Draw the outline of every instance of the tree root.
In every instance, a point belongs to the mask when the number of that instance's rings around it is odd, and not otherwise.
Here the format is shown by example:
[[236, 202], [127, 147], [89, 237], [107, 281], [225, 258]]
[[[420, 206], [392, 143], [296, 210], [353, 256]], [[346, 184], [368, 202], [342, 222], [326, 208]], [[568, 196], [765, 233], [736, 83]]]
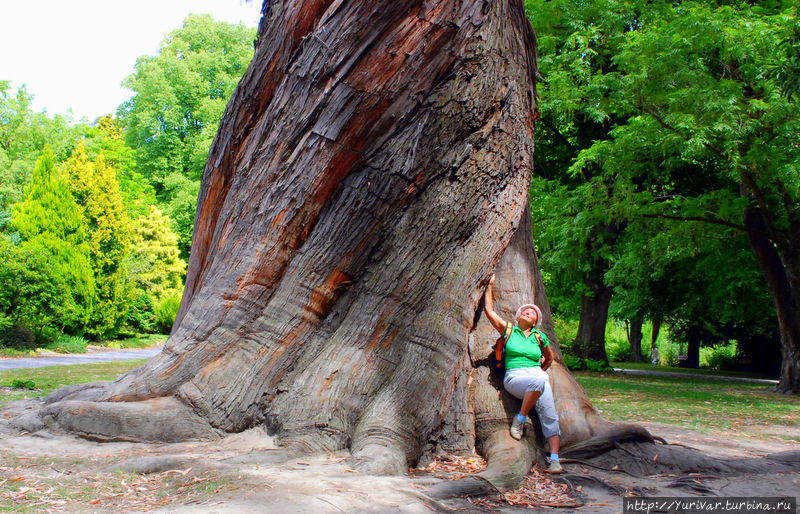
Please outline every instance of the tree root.
[[[792, 451], [769, 455], [759, 458], [716, 458], [690, 447], [674, 444], [656, 444], [645, 441], [628, 440], [617, 442], [603, 453], [587, 454], [584, 447], [581, 452], [569, 453], [570, 457], [564, 462], [572, 461], [606, 471], [619, 472], [638, 477], [652, 476], [662, 474], [710, 473], [721, 476], [731, 476], [749, 473], [768, 473], [787, 472], [800, 470], [800, 451]], [[583, 456], [580, 460], [573, 457], [576, 453]]]
[[428, 493], [431, 497], [442, 499], [447, 498], [481, 496], [515, 488], [527, 475], [537, 456], [536, 443], [532, 438], [519, 441], [510, 438], [507, 426], [497, 426], [483, 443], [483, 452], [488, 464], [485, 470], [471, 477], [437, 484], [429, 489]]
[[41, 410], [39, 416], [46, 426], [59, 428], [84, 438], [101, 442], [121, 441], [136, 442], [178, 442], [190, 440], [212, 440], [220, 438], [222, 433], [213, 427], [184, 404], [171, 397], [162, 397], [136, 402], [98, 402], [75, 400], [68, 400], [52, 403]]
[[619, 448], [619, 443], [641, 441], [654, 443], [658, 440], [665, 443], [664, 439], [656, 438], [643, 427], [633, 424], [621, 424], [613, 426], [608, 430], [601, 434], [584, 441], [562, 448], [560, 453], [564, 458], [581, 459], [586, 459], [606, 452], [615, 448]]
[[[562, 451], [562, 465], [578, 464], [606, 472], [623, 474], [636, 479], [657, 477], [666, 473], [672, 476], [682, 475], [668, 483], [664, 487], [679, 488], [702, 494], [715, 494], [714, 490], [704, 484], [700, 480], [749, 473], [774, 473], [800, 470], [800, 450], [768, 455], [762, 458], [726, 459], [712, 457], [690, 447], [670, 444], [637, 425], [618, 425], [612, 430], [583, 442], [571, 446]], [[515, 488], [529, 471], [537, 449], [535, 441], [510, 442], [502, 440], [508, 429], [494, 431], [496, 440], [485, 442], [485, 455], [489, 463], [486, 470], [473, 476], [453, 481], [436, 484], [428, 492], [434, 498], [470, 497], [487, 495]], [[631, 492], [647, 494], [644, 489], [623, 488], [591, 475], [571, 473], [553, 477], [553, 481], [562, 481], [574, 489], [572, 482], [598, 484], [615, 496]]]

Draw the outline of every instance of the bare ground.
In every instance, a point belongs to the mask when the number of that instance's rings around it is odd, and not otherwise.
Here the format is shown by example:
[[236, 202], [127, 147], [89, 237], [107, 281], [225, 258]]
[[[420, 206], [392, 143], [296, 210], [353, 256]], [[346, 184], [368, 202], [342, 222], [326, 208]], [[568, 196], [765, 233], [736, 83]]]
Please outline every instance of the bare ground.
[[[426, 512], [434, 510], [457, 510], [462, 512], [513, 511], [524, 507], [508, 505], [498, 496], [482, 501], [462, 499], [436, 501], [426, 496], [426, 486], [442, 479], [422, 470], [403, 477], [365, 476], [349, 468], [347, 451], [285, 461], [269, 436], [260, 427], [216, 441], [167, 444], [121, 443], [98, 443], [45, 431], [19, 435], [0, 419], [0, 507], [20, 511], [116, 512], [121, 511], [192, 512]], [[632, 477], [621, 470], [600, 470], [577, 463], [566, 463], [567, 473], [548, 486], [567, 490], [581, 507], [559, 509], [572, 512], [620, 512], [622, 496], [638, 494], [669, 496], [714, 495], [733, 496], [800, 496], [800, 472], [720, 477], [701, 475]], [[647, 423], [645, 428], [673, 443], [685, 444], [719, 457], [750, 457], [800, 448], [798, 441], [778, 439], [768, 432], [764, 438], [740, 437], [731, 434], [709, 435], [667, 425]], [[537, 473], [533, 489], [546, 490], [546, 477]], [[15, 412], [7, 409], [0, 417]], [[509, 493], [506, 499], [520, 498]]]

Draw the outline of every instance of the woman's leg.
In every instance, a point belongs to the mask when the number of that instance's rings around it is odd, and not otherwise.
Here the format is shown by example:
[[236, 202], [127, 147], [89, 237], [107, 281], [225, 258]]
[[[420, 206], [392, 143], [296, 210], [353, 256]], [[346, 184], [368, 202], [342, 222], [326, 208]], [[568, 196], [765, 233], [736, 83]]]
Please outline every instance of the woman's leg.
[[544, 388], [547, 375], [544, 375], [545, 379], [543, 380], [542, 375], [533, 368], [518, 368], [507, 371], [504, 381], [504, 386], [507, 391], [515, 397], [523, 400], [521, 409], [519, 414], [515, 415], [510, 428], [510, 433], [513, 438], [519, 440], [523, 436], [526, 417], [531, 408], [535, 405]]
[[558, 454], [560, 447], [560, 435], [552, 435], [548, 440], [551, 454]]
[[[543, 391], [535, 407], [541, 423], [543, 434], [548, 440], [550, 452], [550, 463], [548, 471], [552, 473], [562, 473], [562, 468], [559, 461], [560, 437], [560, 430], [559, 421], [549, 380], [547, 380]], [[543, 375], [546, 372], [542, 371]]]
[[520, 412], [523, 416], [528, 416], [530, 410], [536, 403], [542, 393], [541, 391], [535, 390], [525, 393], [521, 407]]

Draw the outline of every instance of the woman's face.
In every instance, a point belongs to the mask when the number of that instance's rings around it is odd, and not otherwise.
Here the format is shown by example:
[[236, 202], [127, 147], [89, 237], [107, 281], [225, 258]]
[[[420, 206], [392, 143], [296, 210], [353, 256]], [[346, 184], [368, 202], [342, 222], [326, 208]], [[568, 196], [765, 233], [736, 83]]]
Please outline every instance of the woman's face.
[[530, 326], [535, 326], [538, 320], [538, 314], [534, 308], [530, 307], [526, 307], [520, 314], [519, 321], [523, 322], [527, 325], [530, 324]]

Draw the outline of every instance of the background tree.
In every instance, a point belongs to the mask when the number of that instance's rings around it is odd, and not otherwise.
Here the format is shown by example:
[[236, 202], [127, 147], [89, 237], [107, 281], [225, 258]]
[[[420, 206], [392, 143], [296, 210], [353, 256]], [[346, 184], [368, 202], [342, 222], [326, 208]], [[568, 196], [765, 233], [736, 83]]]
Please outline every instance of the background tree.
[[[181, 259], [178, 244], [178, 236], [171, 229], [171, 220], [155, 206], [150, 206], [148, 215], [134, 220], [131, 237], [131, 252], [127, 263], [128, 273], [132, 280], [132, 311], [129, 316], [129, 322], [136, 329], [145, 331], [154, 329], [160, 322], [156, 313], [161, 304], [172, 301], [177, 295], [179, 304], [187, 264]], [[168, 332], [174, 319], [172, 315], [168, 326], [164, 327]]]
[[[619, 255], [606, 277], [616, 291], [616, 315], [621, 319], [630, 319], [633, 313], [664, 321], [670, 328], [670, 333], [679, 340], [687, 342], [688, 367], [698, 367], [700, 344], [726, 342], [733, 339], [744, 340], [757, 334], [767, 333], [776, 323], [768, 294], [743, 232], [729, 227], [692, 222], [647, 218], [641, 218], [632, 222], [621, 245]], [[763, 353], [770, 355], [768, 348], [762, 348]], [[760, 371], [768, 372], [770, 367], [763, 367]]]
[[614, 181], [598, 167], [584, 166], [577, 170], [572, 167], [580, 152], [599, 140], [606, 140], [615, 126], [625, 122], [625, 114], [609, 109], [610, 88], [601, 79], [615, 68], [613, 60], [630, 32], [640, 30], [669, 11], [671, 3], [636, 0], [588, 2], [525, 0], [526, 11], [539, 37], [541, 116], [536, 128], [537, 149], [535, 178], [531, 188], [534, 199], [531, 205], [535, 222], [536, 240], [549, 278], [548, 291], [560, 316], [580, 318], [573, 349], [580, 357], [606, 361], [605, 333], [613, 289], [604, 277], [613, 264], [617, 243], [627, 223], [623, 210], [611, 192]]
[[178, 236], [170, 229], [170, 220], [156, 206], [150, 206], [148, 216], [137, 219], [133, 224], [132, 235], [132, 250], [131, 259], [135, 264], [135, 280], [139, 288], [156, 297], [160, 297], [169, 291], [181, 289], [186, 268], [185, 262], [180, 259], [178, 247]]
[[796, 17], [795, 11], [747, 4], [717, 7], [689, 3], [651, 30], [633, 34], [615, 60], [618, 70], [604, 78], [614, 90], [615, 111], [631, 117], [629, 122], [614, 129], [612, 139], [596, 143], [583, 154], [576, 167], [602, 167], [619, 176], [640, 177], [653, 160], [644, 158], [644, 166], [628, 157], [632, 155], [658, 156], [662, 162], [700, 163], [705, 173], [715, 174], [713, 182], [722, 188], [709, 190], [659, 203], [657, 215], [735, 226], [744, 229], [772, 297], [780, 329], [783, 349], [783, 368], [779, 391], [800, 392], [800, 319], [797, 315], [800, 286], [800, 216], [798, 142], [800, 110], [782, 89], [781, 82], [770, 78], [766, 70], [790, 65], [783, 44], [794, 32]]
[[127, 309], [126, 301], [128, 297], [125, 261], [128, 254], [130, 222], [126, 215], [114, 169], [108, 165], [100, 153], [94, 161], [88, 158], [83, 144], [79, 143], [64, 165], [65, 174], [69, 177], [70, 190], [80, 207], [87, 224], [87, 240], [96, 288], [96, 297], [87, 332], [94, 337], [104, 337], [116, 334], [124, 322]]
[[136, 152], [137, 171], [150, 180], [160, 201], [175, 221], [184, 258], [188, 256], [199, 182], [212, 140], [217, 131], [218, 123], [230, 96], [252, 57], [255, 30], [244, 26], [214, 21], [210, 15], [189, 15], [180, 28], [167, 35], [157, 55], [140, 57], [136, 63], [134, 73], [126, 79], [125, 85], [134, 91], [134, 96], [120, 107], [119, 115], [125, 130], [125, 140]]
[[71, 118], [59, 115], [51, 116], [44, 112], [34, 112], [31, 106], [33, 96], [27, 92], [25, 85], [13, 90], [9, 82], [0, 80], [0, 213], [9, 211], [12, 204], [22, 200], [24, 188], [30, 180], [36, 163], [45, 146], [49, 145], [56, 161], [65, 159], [85, 128], [84, 124], [74, 122]]
[[108, 115], [98, 119], [95, 125], [87, 128], [83, 142], [87, 156], [94, 161], [101, 153], [106, 163], [117, 171], [117, 177], [122, 198], [126, 213], [132, 218], [149, 215], [150, 207], [156, 204], [155, 191], [152, 185], [137, 169], [135, 151], [124, 141], [124, 132], [118, 119]]
[[51, 338], [58, 332], [81, 333], [93, 306], [95, 287], [90, 258], [89, 246], [86, 241], [86, 223], [81, 211], [71, 195], [68, 182], [55, 167], [55, 158], [49, 146], [45, 146], [43, 153], [37, 162], [23, 201], [14, 205], [10, 228], [19, 234], [21, 241], [17, 248], [7, 245], [3, 248], [7, 259], [3, 285], [7, 290], [6, 313], [17, 323], [23, 323], [43, 338]]

